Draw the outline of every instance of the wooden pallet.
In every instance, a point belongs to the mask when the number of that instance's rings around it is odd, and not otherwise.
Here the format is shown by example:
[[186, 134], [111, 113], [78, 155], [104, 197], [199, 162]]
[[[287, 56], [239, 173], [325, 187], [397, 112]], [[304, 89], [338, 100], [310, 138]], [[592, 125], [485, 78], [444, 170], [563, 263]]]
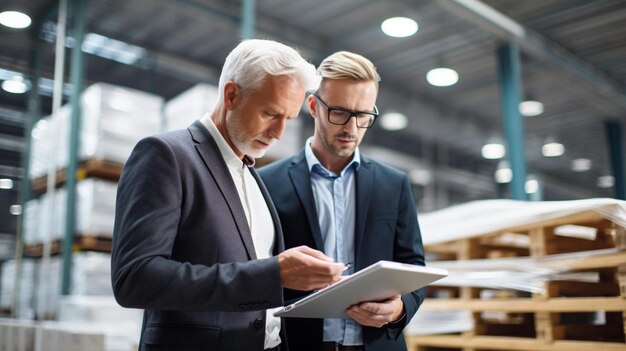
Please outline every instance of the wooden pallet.
[[[522, 225], [501, 230], [496, 232], [486, 233], [477, 237], [429, 245], [424, 246], [427, 252], [435, 255], [442, 260], [513, 257], [528, 256], [536, 257], [553, 254], [586, 251], [607, 248], [618, 248], [622, 250], [626, 250], [626, 233], [625, 229], [608, 220], [603, 218], [595, 212], [590, 211], [557, 219], [548, 220], [530, 225]], [[560, 236], [555, 233], [560, 226], [573, 225], [597, 229], [597, 235], [595, 240], [590, 240], [572, 237]]]
[[[110, 237], [93, 235], [81, 235], [74, 238], [73, 249], [72, 247], [73, 252], [87, 251], [104, 252], [111, 252], [112, 248], [112, 240]], [[39, 243], [40, 244], [30, 244], [24, 246], [24, 257], [33, 258], [41, 258], [43, 255], [43, 244]], [[51, 255], [58, 255], [62, 253], [62, 241], [57, 239], [51, 243]]]
[[504, 350], [527, 351], [626, 351], [626, 346], [622, 343], [575, 341], [556, 341], [549, 343], [538, 339], [517, 337], [477, 336], [437, 335], [435, 336], [408, 336], [405, 338], [408, 350], [413, 351], [429, 351], [434, 349], [457, 350], [467, 351], [472, 350]]
[[[91, 177], [118, 182], [122, 172], [123, 166], [117, 163], [95, 159], [89, 159], [79, 163], [76, 174], [77, 181]], [[47, 176], [43, 176], [35, 179], [31, 182], [33, 191], [38, 193], [42, 193], [46, 191], [47, 183]], [[56, 178], [56, 188], [62, 187], [65, 184], [67, 169], [62, 169], [57, 171]]]
[[[554, 264], [561, 266], [565, 263], [573, 271], [595, 271], [600, 278], [600, 282], [588, 283], [569, 281], [555, 281], [546, 283], [544, 287], [545, 293], [540, 295], [514, 291], [499, 291], [486, 300], [481, 293], [489, 289], [470, 287], [461, 288], [432, 286], [428, 288], [428, 294], [445, 298], [427, 298], [422, 307], [430, 310], [453, 311], [469, 311], [474, 321], [474, 328], [470, 331], [454, 335], [405, 336], [410, 351], [441, 350], [460, 350], [467, 351], [490, 350], [626, 350], [626, 230], [590, 211], [561, 218], [525, 225], [518, 226], [472, 238], [426, 246], [426, 251], [444, 260], [464, 260], [512, 257], [545, 257], [551, 255], [609, 248], [618, 248], [613, 252], [606, 255], [577, 258]], [[592, 240], [561, 236], [555, 233], [561, 225], [576, 225], [596, 229], [596, 239]], [[584, 323], [594, 313], [603, 313], [605, 323], [598, 325]], [[489, 319], [495, 314], [499, 319]]]

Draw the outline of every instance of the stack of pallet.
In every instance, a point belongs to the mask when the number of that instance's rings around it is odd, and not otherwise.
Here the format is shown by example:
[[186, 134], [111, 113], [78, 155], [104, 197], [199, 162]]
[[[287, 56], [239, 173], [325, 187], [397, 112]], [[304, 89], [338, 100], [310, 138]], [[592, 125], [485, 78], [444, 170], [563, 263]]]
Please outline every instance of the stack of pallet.
[[[441, 350], [600, 350], [625, 350], [626, 290], [626, 202], [607, 199], [594, 199], [578, 201], [543, 203], [520, 203], [504, 200], [472, 203], [421, 217], [420, 221], [430, 265], [448, 266], [451, 275], [446, 286], [429, 286], [427, 299], [418, 313], [452, 315], [449, 320], [432, 320], [426, 323], [454, 324], [464, 326], [457, 330], [448, 330], [442, 325], [442, 334], [422, 335], [419, 325], [411, 325], [405, 334], [410, 351]], [[454, 266], [450, 260], [457, 260], [457, 267], [493, 263], [492, 272], [507, 272], [505, 262], [519, 262], [520, 267], [499, 278], [456, 281]], [[515, 277], [523, 270], [529, 287], [516, 289], [520, 280]], [[470, 323], [458, 323], [459, 315], [453, 313], [469, 316]]]
[[[75, 215], [74, 263], [72, 271], [71, 293], [81, 295], [112, 295], [110, 272], [100, 268], [110, 266], [111, 239], [113, 231], [116, 189], [123, 166], [135, 145], [141, 138], [160, 132], [163, 128], [162, 110], [163, 102], [161, 97], [135, 90], [106, 84], [98, 83], [87, 88], [81, 95], [80, 103], [82, 112], [79, 133]], [[67, 193], [66, 186], [71, 108], [65, 105], [53, 115], [38, 121], [32, 132], [32, 144], [29, 173], [34, 197], [24, 207], [25, 224], [22, 237], [24, 262], [20, 265], [13, 261], [4, 262], [1, 272], [6, 273], [0, 283], [0, 311], [16, 314], [13, 303], [17, 299], [19, 306], [19, 316], [23, 318], [54, 318], [57, 312], [56, 304], [60, 291], [62, 241], [65, 235], [65, 227]], [[48, 180], [46, 173], [51, 166], [56, 169], [55, 195], [46, 192]], [[42, 259], [49, 243], [51, 257], [49, 261]], [[22, 266], [22, 274], [16, 274], [16, 267]]]

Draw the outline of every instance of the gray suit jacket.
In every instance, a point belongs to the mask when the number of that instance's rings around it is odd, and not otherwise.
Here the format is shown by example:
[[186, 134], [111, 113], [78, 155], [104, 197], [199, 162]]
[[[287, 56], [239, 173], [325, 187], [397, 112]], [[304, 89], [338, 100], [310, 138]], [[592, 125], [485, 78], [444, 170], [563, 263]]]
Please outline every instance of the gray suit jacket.
[[[118, 188], [112, 257], [112, 279], [115, 297], [122, 306], [145, 309], [140, 346], [140, 350], [263, 350], [265, 330], [265, 309], [284, 305], [277, 257], [257, 260], [252, 239], [243, 208], [231, 176], [215, 142], [205, 126], [197, 121], [186, 129], [145, 138], [136, 145], [124, 169]], [[271, 213], [275, 228], [275, 255], [284, 250], [281, 226], [274, 206], [262, 182], [254, 170], [250, 169], [260, 187]]]

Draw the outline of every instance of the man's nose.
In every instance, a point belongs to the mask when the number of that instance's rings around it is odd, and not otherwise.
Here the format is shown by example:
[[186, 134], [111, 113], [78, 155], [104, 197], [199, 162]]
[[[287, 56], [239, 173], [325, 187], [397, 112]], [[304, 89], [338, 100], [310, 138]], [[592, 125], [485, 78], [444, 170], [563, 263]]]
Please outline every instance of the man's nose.
[[344, 123], [344, 129], [352, 132], [356, 132], [358, 129], [357, 120], [357, 116], [353, 115], [352, 115], [345, 125]]
[[285, 130], [286, 126], [287, 119], [285, 118], [280, 118], [275, 122], [270, 131], [270, 136], [278, 140], [281, 138]]

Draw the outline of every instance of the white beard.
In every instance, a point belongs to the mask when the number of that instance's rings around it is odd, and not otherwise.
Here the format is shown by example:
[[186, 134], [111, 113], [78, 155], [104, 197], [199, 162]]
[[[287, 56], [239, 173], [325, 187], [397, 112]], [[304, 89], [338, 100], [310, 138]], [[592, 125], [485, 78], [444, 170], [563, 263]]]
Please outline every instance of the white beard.
[[248, 136], [244, 134], [241, 121], [237, 118], [232, 118], [232, 116], [226, 120], [226, 126], [227, 132], [231, 141], [237, 148], [243, 154], [256, 159], [264, 156], [269, 147], [267, 148], [258, 148], [253, 146], [254, 141], [258, 139], [271, 146], [275, 141], [275, 139], [267, 140], [267, 138], [261, 135], [255, 136]]

